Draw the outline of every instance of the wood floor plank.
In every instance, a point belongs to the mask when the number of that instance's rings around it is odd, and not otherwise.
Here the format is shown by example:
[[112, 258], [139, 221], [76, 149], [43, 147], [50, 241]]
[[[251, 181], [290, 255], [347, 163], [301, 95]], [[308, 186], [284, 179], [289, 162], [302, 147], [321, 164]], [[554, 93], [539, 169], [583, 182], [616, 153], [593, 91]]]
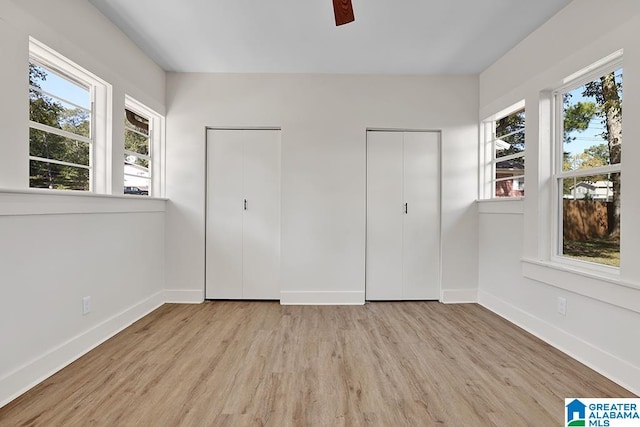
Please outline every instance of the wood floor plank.
[[533, 420], [540, 425], [560, 425], [564, 414], [564, 396], [633, 397], [631, 393], [517, 327], [476, 304], [450, 305], [428, 302], [372, 303], [362, 306], [283, 306], [270, 302], [209, 302], [199, 305], [164, 305], [0, 410], [0, 426], [139, 426], [404, 426], [431, 425], [526, 426]]

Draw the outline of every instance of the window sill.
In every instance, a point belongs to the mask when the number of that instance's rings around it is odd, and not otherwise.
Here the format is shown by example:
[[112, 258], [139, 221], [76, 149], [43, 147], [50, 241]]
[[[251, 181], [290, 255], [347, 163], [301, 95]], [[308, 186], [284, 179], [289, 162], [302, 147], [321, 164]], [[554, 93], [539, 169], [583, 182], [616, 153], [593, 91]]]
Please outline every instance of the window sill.
[[524, 214], [524, 197], [516, 197], [512, 198], [486, 199], [477, 200], [478, 208], [478, 212], [481, 214]]
[[167, 199], [146, 196], [126, 195], [111, 195], [90, 193], [78, 191], [70, 191], [39, 189], [20, 190], [0, 189], [0, 216], [44, 215], [67, 214], [112, 213], [153, 212], [165, 212]]
[[523, 276], [546, 284], [561, 289], [575, 293], [636, 312], [640, 313], [640, 284], [631, 282], [621, 279], [619, 275], [576, 267], [571, 265], [550, 261], [543, 261], [524, 258], [522, 262], [522, 268]]

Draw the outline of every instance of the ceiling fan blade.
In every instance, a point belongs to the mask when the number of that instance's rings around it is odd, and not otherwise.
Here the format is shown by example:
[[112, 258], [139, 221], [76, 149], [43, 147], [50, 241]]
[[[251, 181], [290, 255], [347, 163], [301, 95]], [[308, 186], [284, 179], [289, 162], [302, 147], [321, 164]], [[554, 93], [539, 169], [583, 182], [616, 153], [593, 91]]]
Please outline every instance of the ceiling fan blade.
[[335, 17], [336, 25], [337, 26], [343, 25], [354, 21], [355, 19], [351, 0], [333, 0], [334, 13]]

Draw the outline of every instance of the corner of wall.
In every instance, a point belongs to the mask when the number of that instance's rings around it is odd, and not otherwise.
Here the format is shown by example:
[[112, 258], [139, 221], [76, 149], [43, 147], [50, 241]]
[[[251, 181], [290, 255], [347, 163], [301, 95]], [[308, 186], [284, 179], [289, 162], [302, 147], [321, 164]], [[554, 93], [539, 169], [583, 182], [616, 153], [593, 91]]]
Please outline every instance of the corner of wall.
[[197, 289], [186, 290], [164, 289], [164, 303], [175, 303], [194, 304], [198, 304], [204, 302], [204, 291]]
[[68, 365], [132, 324], [164, 304], [164, 293], [160, 291], [140, 301], [121, 312], [114, 315], [84, 332], [74, 337], [36, 358], [27, 362], [17, 369], [0, 378], [0, 407], [5, 405], [42, 381]]
[[523, 310], [496, 296], [481, 290], [478, 296], [479, 304], [525, 330], [559, 350], [596, 371], [637, 395], [640, 395], [640, 367], [636, 367], [608, 352], [576, 337], [552, 324]]
[[441, 296], [441, 302], [446, 304], [469, 303], [478, 303], [478, 289], [472, 289], [463, 289], [447, 290], [443, 290]]

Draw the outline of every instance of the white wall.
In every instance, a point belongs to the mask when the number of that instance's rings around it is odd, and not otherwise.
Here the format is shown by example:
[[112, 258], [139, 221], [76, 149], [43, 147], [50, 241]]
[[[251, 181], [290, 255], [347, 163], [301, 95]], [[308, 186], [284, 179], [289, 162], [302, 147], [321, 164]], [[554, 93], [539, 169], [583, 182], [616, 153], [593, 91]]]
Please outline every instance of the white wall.
[[[607, 280], [590, 275], [580, 275], [549, 264], [551, 211], [548, 178], [550, 167], [550, 138], [548, 109], [545, 92], [561, 85], [563, 79], [619, 49], [624, 49], [624, 117], [623, 182], [640, 182], [640, 169], [634, 166], [640, 155], [640, 121], [634, 118], [640, 117], [640, 2], [629, 0], [606, 2], [595, 0], [576, 0], [480, 75], [480, 120], [522, 99], [526, 100], [527, 120], [526, 198], [520, 202], [479, 202], [479, 302], [637, 393], [640, 392], [640, 346], [637, 332], [640, 327], [640, 243], [637, 238], [640, 233], [640, 199], [633, 194], [634, 185], [627, 185], [622, 202], [622, 232], [620, 277]], [[564, 317], [556, 311], [558, 297], [567, 298], [567, 313]]]
[[[164, 200], [135, 200], [130, 198], [89, 195], [62, 195], [28, 189], [28, 37], [32, 36], [113, 85], [113, 130], [114, 158], [122, 159], [124, 96], [128, 94], [164, 114], [165, 73], [147, 58], [118, 30], [85, 0], [47, 0], [19, 1], [0, 0], [0, 50], [3, 59], [0, 70], [0, 227], [0, 406], [164, 302]], [[91, 296], [92, 310], [87, 316], [81, 313], [82, 296]], [[113, 163], [113, 176], [122, 176], [122, 161]]]
[[273, 126], [282, 128], [282, 232], [281, 299], [283, 303], [363, 303], [365, 287], [365, 142], [367, 128], [429, 129], [442, 131], [442, 210], [443, 253], [442, 286], [447, 300], [475, 299], [477, 288], [477, 216], [474, 204], [477, 192], [477, 77], [362, 76], [348, 75], [226, 75], [169, 73], [167, 79], [167, 197], [167, 288], [189, 294], [196, 301], [203, 299], [204, 275], [205, 127]]

